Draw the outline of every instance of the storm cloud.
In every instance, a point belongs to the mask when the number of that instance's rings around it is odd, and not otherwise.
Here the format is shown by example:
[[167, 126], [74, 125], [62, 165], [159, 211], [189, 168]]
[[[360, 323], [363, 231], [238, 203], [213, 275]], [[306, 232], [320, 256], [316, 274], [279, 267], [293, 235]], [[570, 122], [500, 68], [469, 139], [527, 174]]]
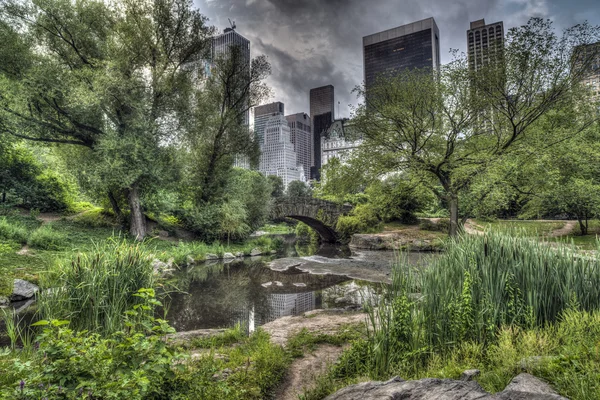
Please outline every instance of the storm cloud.
[[331, 84], [335, 87], [336, 102], [340, 103], [338, 116], [346, 117], [350, 115], [352, 105], [357, 105], [356, 95], [351, 91], [363, 81], [362, 48], [362, 37], [377, 32], [433, 16], [440, 30], [442, 63], [450, 60], [449, 49], [466, 50], [466, 32], [470, 21], [485, 18], [487, 23], [504, 20], [505, 30], [524, 23], [533, 16], [553, 19], [558, 30], [587, 20], [593, 24], [600, 24], [600, 6], [596, 0], [422, 0], [418, 1], [404, 0], [195, 0], [195, 4], [209, 19], [209, 23], [221, 30], [229, 26], [228, 18], [236, 22], [238, 32], [250, 40], [252, 56], [265, 54], [272, 65], [272, 74], [267, 82], [273, 89], [272, 101], [285, 102], [286, 114], [309, 111], [309, 89], [316, 87]]

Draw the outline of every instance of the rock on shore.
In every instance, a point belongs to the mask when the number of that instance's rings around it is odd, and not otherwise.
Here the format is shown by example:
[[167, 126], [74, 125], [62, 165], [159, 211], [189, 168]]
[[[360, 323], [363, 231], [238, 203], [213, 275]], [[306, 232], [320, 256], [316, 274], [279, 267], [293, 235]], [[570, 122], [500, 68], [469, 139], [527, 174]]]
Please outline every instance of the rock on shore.
[[[425, 399], [452, 400], [462, 399], [467, 400], [526, 400], [568, 400], [559, 395], [546, 383], [529, 374], [523, 373], [514, 378], [503, 391], [492, 395], [485, 391], [476, 381], [467, 380], [435, 379], [431, 378], [409, 381], [405, 381], [397, 377], [385, 382], [372, 381], [349, 386], [327, 397], [326, 400], [351, 400], [355, 399], [368, 400], [398, 399], [409, 400]], [[465, 375], [468, 379], [474, 374], [470, 373]]]

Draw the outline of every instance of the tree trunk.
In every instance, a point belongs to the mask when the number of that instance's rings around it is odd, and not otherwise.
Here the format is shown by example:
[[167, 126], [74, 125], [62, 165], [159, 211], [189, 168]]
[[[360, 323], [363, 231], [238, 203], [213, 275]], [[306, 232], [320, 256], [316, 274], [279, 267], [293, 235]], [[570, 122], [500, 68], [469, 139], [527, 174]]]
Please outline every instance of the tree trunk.
[[455, 195], [450, 195], [449, 200], [448, 198], [449, 203], [450, 215], [450, 227], [449, 234], [452, 238], [458, 234], [459, 221], [458, 210], [458, 197]]
[[587, 222], [586, 220], [585, 224], [582, 218], [578, 216], [577, 218], [578, 220], [582, 236], [583, 235], [587, 235], [588, 231]]
[[143, 240], [146, 234], [146, 224], [145, 217], [143, 213], [140, 201], [139, 188], [139, 183], [135, 183], [129, 188], [128, 199], [130, 210], [130, 233], [135, 239], [139, 241]]
[[111, 207], [119, 224], [122, 226], [124, 225], [124, 219], [122, 211], [119, 206], [118, 202], [113, 193], [112, 190], [108, 190], [107, 194], [111, 204]]
[[2, 196], [2, 203], [5, 203], [6, 201], [6, 191], [3, 191]]

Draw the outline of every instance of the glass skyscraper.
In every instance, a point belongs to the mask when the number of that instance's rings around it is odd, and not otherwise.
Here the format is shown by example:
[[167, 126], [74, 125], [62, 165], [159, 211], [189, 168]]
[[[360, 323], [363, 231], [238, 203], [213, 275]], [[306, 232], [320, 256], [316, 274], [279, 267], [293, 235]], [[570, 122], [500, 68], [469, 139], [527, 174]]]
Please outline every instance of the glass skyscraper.
[[311, 179], [320, 180], [321, 156], [321, 138], [327, 131], [331, 125], [335, 117], [334, 110], [334, 87], [330, 85], [310, 89], [310, 115], [312, 123], [312, 139], [313, 145], [311, 157], [311, 169], [310, 173]]
[[364, 77], [366, 92], [371, 88], [382, 74], [398, 73], [406, 69], [421, 69], [425, 68], [436, 69], [440, 67], [439, 30], [433, 17], [363, 37]]

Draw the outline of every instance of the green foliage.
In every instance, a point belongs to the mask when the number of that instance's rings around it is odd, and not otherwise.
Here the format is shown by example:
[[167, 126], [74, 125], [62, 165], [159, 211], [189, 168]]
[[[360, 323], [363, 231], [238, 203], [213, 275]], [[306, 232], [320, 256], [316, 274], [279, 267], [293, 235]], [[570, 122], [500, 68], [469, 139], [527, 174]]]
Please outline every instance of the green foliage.
[[86, 227], [105, 227], [103, 228], [111, 227], [115, 227], [115, 220], [113, 215], [109, 212], [99, 207], [95, 207], [82, 212], [71, 220], [77, 224]]
[[140, 288], [153, 288], [154, 278], [150, 255], [139, 245], [133, 245], [117, 238], [113, 238], [95, 245], [90, 253], [74, 254], [68, 259], [57, 262], [55, 266], [43, 280], [43, 287], [56, 288], [50, 293], [44, 293], [40, 298], [40, 312], [45, 319], [69, 319], [73, 329], [77, 331], [87, 330], [107, 334], [124, 329], [122, 317], [126, 310], [138, 303], [136, 293]]
[[417, 222], [415, 214], [424, 210], [434, 200], [430, 191], [424, 189], [420, 184], [411, 182], [404, 177], [400, 176], [395, 176], [382, 181], [380, 180], [375, 180], [366, 188], [365, 193], [368, 198], [372, 209], [381, 221], [386, 222], [397, 220], [404, 224], [413, 224]]
[[61, 231], [57, 230], [51, 225], [44, 225], [31, 233], [26, 243], [32, 248], [46, 250], [60, 250], [66, 247], [68, 243], [67, 238]]
[[65, 176], [51, 170], [45, 170], [42, 174], [38, 175], [31, 186], [22, 189], [21, 196], [23, 199], [23, 207], [30, 209], [37, 209], [43, 212], [47, 212], [51, 211], [62, 212], [71, 208], [74, 202], [76, 196], [74, 187]]
[[27, 243], [27, 239], [29, 235], [27, 228], [21, 224], [17, 222], [10, 221], [5, 217], [0, 217], [0, 238], [5, 240], [9, 240], [23, 244]]
[[107, 337], [85, 331], [77, 331], [66, 327], [70, 322], [61, 320], [42, 320], [35, 324], [44, 328], [37, 340], [39, 347], [28, 359], [23, 359], [16, 351], [3, 356], [4, 362], [0, 364], [3, 371], [1, 394], [4, 399], [30, 399], [34, 398], [67, 399], [79, 398], [83, 395], [100, 399], [119, 398], [146, 399], [164, 396], [166, 383], [175, 376], [175, 362], [181, 361], [181, 356], [168, 347], [164, 339], [165, 334], [175, 332], [165, 321], [153, 317], [154, 306], [161, 304], [154, 299], [154, 289], [141, 289], [135, 294], [141, 301], [124, 315], [124, 330], [115, 332]]
[[374, 210], [367, 204], [365, 204], [356, 206], [348, 216], [339, 216], [336, 226], [336, 230], [342, 240], [349, 240], [354, 233], [368, 233], [377, 231], [380, 227], [380, 222]]
[[312, 191], [309, 186], [305, 183], [301, 181], [291, 181], [288, 185], [286, 192], [286, 196], [290, 198], [307, 197], [312, 197]]
[[284, 196], [284, 186], [282, 178], [278, 176], [274, 175], [271, 175], [267, 176], [268, 181], [271, 186], [271, 197], [274, 199], [280, 198]]
[[421, 219], [419, 223], [420, 229], [428, 231], [433, 231], [448, 232], [450, 225], [450, 220], [447, 218], [440, 218], [435, 222], [430, 221], [432, 220], [426, 219]]

